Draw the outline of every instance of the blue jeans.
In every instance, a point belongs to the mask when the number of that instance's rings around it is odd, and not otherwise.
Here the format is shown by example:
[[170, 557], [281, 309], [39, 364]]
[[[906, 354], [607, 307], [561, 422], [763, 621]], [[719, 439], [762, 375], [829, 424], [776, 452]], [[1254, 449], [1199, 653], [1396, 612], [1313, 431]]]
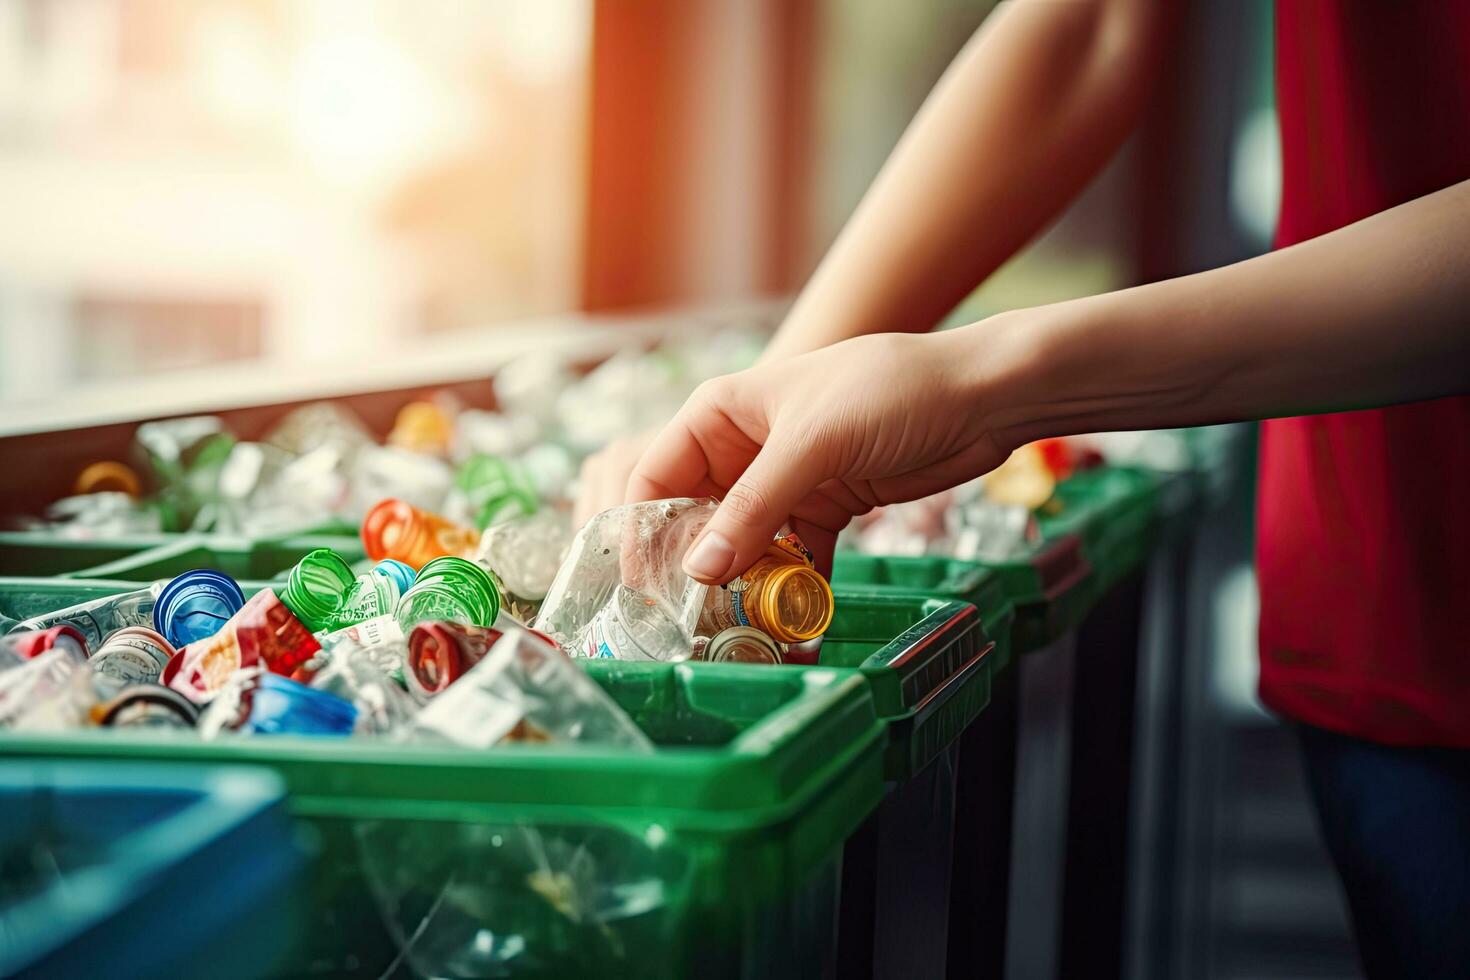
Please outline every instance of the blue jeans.
[[1390, 747], [1298, 724], [1300, 743], [1323, 835], [1343, 883], [1365, 972], [1373, 980], [1402, 977], [1423, 980], [1470, 977], [1470, 750]]

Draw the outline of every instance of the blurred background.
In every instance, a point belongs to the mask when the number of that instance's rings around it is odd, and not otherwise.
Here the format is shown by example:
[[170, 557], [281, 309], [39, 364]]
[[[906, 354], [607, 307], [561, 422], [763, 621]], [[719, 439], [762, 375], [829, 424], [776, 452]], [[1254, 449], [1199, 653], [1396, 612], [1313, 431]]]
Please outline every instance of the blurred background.
[[[406, 374], [425, 358], [458, 359], [456, 381], [470, 380], [485, 350], [526, 350], [565, 326], [633, 313], [738, 309], [769, 326], [816, 264], [936, 79], [994, 4], [976, 0], [495, 0], [8, 0], [0, 5], [0, 436], [348, 391]], [[1250, 572], [1250, 480], [1190, 555], [1188, 651], [1144, 690], [1130, 856], [1128, 971], [1133, 976], [1258, 977], [1355, 975], [1341, 899], [1317, 839], [1290, 736], [1254, 703], [1254, 582]], [[1264, 250], [1273, 231], [1278, 193], [1269, 0], [1193, 5], [1170, 83], [1155, 95], [1144, 127], [1069, 213], [955, 311], [958, 320], [1204, 269]], [[1166, 747], [1146, 737], [1164, 719], [1183, 736]]]

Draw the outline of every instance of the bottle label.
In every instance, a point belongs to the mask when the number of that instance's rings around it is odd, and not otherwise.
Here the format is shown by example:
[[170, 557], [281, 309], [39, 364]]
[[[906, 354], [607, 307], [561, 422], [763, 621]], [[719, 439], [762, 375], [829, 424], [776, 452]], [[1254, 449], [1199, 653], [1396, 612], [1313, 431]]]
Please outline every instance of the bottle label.
[[742, 575], [723, 586], [709, 587], [705, 604], [699, 620], [699, 629], [712, 635], [722, 630], [738, 626], [752, 626], [746, 607], [746, 594], [752, 583]]
[[590, 625], [588, 632], [588, 657], [594, 659], [618, 659], [614, 648], [610, 641], [603, 617], [610, 614], [606, 610], [597, 616]]
[[344, 641], [351, 641], [364, 648], [369, 648], [402, 642], [405, 638], [404, 632], [392, 615], [381, 615], [363, 621], [342, 629], [328, 633], [319, 634], [318, 638], [323, 647], [328, 647]]
[[89, 661], [93, 671], [118, 679], [129, 684], [149, 682], [157, 683], [167, 660], [159, 661], [163, 652], [143, 638], [123, 638], [109, 643], [100, 653]]
[[744, 596], [749, 587], [749, 583], [742, 577], [738, 577], [729, 584], [729, 588], [731, 609], [736, 625], [743, 626], [750, 626], [750, 620], [744, 608]]

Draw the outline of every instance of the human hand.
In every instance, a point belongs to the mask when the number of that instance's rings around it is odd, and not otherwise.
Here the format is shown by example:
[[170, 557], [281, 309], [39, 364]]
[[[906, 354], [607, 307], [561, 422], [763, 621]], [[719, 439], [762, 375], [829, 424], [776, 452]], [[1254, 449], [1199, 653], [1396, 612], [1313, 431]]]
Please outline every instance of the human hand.
[[837, 533], [853, 518], [878, 505], [920, 498], [977, 476], [1002, 462], [1012, 448], [992, 432], [977, 404], [980, 374], [970, 330], [922, 336], [883, 334], [857, 338], [793, 358], [769, 363], [701, 384], [671, 423], [649, 444], [627, 482], [629, 501], [713, 494], [723, 502], [684, 559], [684, 568], [692, 577], [710, 584], [727, 582], [759, 558], [782, 525], [789, 523], [818, 558], [819, 568], [827, 573]]

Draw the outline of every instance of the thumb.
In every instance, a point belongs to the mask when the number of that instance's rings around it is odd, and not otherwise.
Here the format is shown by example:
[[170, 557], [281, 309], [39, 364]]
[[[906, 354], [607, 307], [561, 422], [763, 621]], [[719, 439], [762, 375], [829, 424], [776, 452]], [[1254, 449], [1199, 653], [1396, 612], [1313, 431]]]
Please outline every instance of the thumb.
[[708, 584], [723, 584], [749, 568], [765, 551], [794, 508], [825, 479], [815, 454], [801, 452], [789, 441], [774, 431], [738, 480], [724, 496], [716, 512], [684, 557], [683, 568], [691, 577]]

